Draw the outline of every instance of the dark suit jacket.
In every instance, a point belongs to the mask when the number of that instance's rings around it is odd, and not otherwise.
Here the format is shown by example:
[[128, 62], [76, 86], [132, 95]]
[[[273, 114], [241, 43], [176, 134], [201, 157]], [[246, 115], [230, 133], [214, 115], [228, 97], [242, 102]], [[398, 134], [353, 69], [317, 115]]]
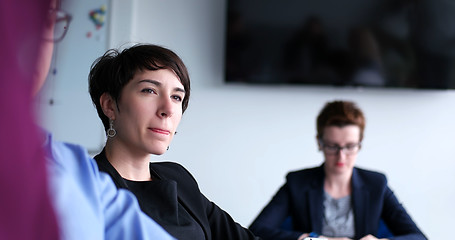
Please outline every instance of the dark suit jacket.
[[[215, 204], [207, 199], [200, 191], [197, 183], [191, 174], [183, 167], [176, 163], [168, 162], [150, 163], [150, 170], [152, 175], [157, 176], [161, 179], [173, 180], [177, 182], [178, 190], [178, 200], [192, 217], [197, 221], [203, 230], [205, 235], [205, 239], [210, 240], [235, 240], [260, 239], [259, 237], [255, 237], [248, 229], [244, 228], [234, 221], [229, 214], [224, 211]], [[95, 157], [100, 171], [107, 172], [112, 178], [117, 187], [128, 189], [127, 184], [115, 169], [107, 160], [103, 152]]]
[[[295, 240], [303, 233], [315, 232], [321, 233], [322, 227], [324, 192], [323, 187], [325, 174], [322, 166], [289, 173], [286, 177], [287, 181], [280, 189], [251, 225], [250, 230], [264, 239], [271, 239], [276, 240], [283, 239]], [[392, 239], [426, 239], [388, 186], [386, 176], [380, 173], [354, 168], [352, 179], [352, 202], [355, 224], [355, 240], [369, 234], [376, 235], [378, 231], [379, 222], [382, 218], [395, 237]], [[291, 231], [280, 228], [283, 223], [290, 215], [293, 226]]]

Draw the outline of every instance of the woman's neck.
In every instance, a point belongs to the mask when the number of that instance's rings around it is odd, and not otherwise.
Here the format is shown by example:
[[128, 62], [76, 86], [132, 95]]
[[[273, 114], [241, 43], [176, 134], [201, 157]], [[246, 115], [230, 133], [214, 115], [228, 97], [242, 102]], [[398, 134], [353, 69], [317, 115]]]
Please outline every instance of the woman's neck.
[[140, 154], [136, 153], [130, 149], [120, 144], [117, 144], [111, 140], [106, 143], [105, 149], [106, 157], [111, 164], [117, 171], [120, 175], [123, 178], [134, 181], [152, 181], [149, 168], [150, 154]]
[[339, 174], [341, 175], [326, 174], [324, 182], [324, 190], [331, 196], [336, 199], [340, 198], [345, 197], [351, 194], [351, 178], [352, 174]]

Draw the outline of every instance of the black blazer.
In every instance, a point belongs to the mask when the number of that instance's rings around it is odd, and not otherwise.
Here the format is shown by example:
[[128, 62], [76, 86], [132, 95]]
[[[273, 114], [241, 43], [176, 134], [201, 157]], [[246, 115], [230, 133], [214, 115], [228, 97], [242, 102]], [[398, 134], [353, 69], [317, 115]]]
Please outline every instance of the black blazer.
[[[230, 215], [215, 204], [207, 199], [200, 191], [197, 182], [189, 172], [182, 166], [176, 163], [170, 162], [161, 162], [159, 163], [151, 163], [150, 168], [151, 174], [157, 176], [161, 179], [173, 180], [177, 182], [178, 190], [178, 201], [199, 224], [203, 230], [205, 235], [205, 239], [210, 240], [234, 240], [261, 239], [255, 236], [248, 229], [244, 228], [233, 220]], [[104, 151], [95, 157], [100, 170], [109, 174], [118, 188], [128, 189], [126, 182], [124, 180], [106, 158]]]
[[[275, 240], [284, 239], [295, 240], [303, 233], [315, 232], [321, 233], [322, 228], [324, 191], [323, 187], [325, 174], [322, 166], [289, 173], [286, 178], [286, 182], [280, 189], [251, 225], [250, 230], [264, 239], [271, 239]], [[386, 176], [380, 173], [354, 168], [352, 178], [352, 203], [354, 215], [355, 240], [370, 234], [377, 235], [380, 218], [384, 221], [397, 240], [412, 239], [418, 240], [426, 238], [416, 225], [388, 186]], [[282, 229], [281, 226], [287, 217], [292, 217], [292, 231]]]

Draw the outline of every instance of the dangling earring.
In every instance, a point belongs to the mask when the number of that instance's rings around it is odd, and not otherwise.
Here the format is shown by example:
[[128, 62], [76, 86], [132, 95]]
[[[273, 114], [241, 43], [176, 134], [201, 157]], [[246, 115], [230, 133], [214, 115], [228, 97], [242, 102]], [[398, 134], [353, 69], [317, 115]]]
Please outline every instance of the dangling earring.
[[111, 119], [109, 120], [110, 128], [106, 131], [106, 135], [111, 138], [115, 137], [116, 133], [116, 131], [113, 127], [113, 120]]
[[166, 150], [169, 150], [169, 146], [168, 145]]

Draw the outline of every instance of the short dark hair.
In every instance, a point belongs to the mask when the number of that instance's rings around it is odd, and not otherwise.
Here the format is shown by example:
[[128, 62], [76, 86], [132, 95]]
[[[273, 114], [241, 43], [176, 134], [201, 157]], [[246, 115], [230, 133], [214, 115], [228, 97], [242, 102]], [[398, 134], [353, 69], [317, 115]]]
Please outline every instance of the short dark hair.
[[104, 113], [101, 107], [100, 98], [103, 93], [107, 93], [118, 103], [122, 89], [134, 76], [138, 71], [147, 70], [151, 70], [168, 69], [173, 70], [178, 77], [184, 88], [185, 92], [185, 96], [182, 102], [182, 110], [184, 113], [188, 105], [190, 93], [190, 78], [186, 67], [180, 57], [172, 51], [166, 48], [157, 45], [149, 44], [138, 44], [120, 51], [115, 49], [109, 50], [92, 64], [89, 75], [89, 91], [92, 101], [96, 108], [99, 116], [103, 123], [105, 129], [109, 129], [109, 119]]
[[360, 141], [362, 141], [366, 121], [364, 115], [362, 111], [354, 102], [346, 101], [334, 101], [326, 103], [324, 107], [319, 114], [317, 118], [317, 138], [321, 139], [323, 135], [324, 128], [329, 126], [333, 126], [342, 127], [349, 125], [357, 125], [360, 129]]

